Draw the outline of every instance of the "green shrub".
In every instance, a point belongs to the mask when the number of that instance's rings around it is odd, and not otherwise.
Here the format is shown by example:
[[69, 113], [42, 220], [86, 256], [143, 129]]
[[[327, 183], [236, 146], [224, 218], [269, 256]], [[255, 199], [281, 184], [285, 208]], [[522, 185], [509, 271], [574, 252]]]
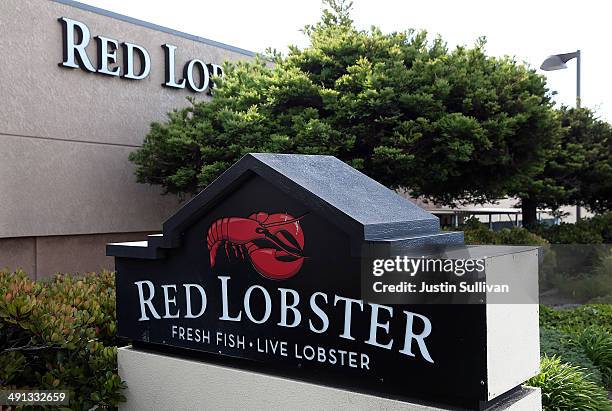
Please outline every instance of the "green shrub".
[[540, 350], [541, 356], [558, 356], [563, 362], [578, 366], [586, 370], [585, 377], [599, 385], [603, 385], [602, 375], [599, 369], [584, 351], [582, 347], [577, 343], [571, 335], [558, 330], [546, 327], [540, 327]]
[[454, 228], [447, 228], [450, 230], [454, 230], [463, 231], [464, 235], [465, 244], [499, 244], [498, 239], [494, 231], [492, 231], [484, 224], [475, 218], [468, 218], [461, 226]]
[[603, 258], [602, 260], [595, 270], [597, 275], [598, 274], [612, 277], [612, 254], [610, 254]]
[[[589, 370], [593, 376], [592, 380], [596, 382], [597, 374], [592, 372], [592, 368], [589, 363], [594, 365], [599, 371], [602, 383], [608, 387], [612, 387], [612, 304], [589, 304], [569, 309], [557, 309], [540, 306], [541, 352], [548, 355], [556, 354], [564, 361], [580, 366]], [[590, 360], [586, 363], [583, 357], [576, 354], [576, 347]]]
[[568, 278], [564, 276], [558, 276], [553, 278], [551, 282], [554, 287], [558, 288], [562, 295], [572, 298], [574, 302], [585, 303], [595, 298], [609, 295], [612, 291], [612, 276], [602, 275], [581, 275], [575, 278]]
[[604, 389], [585, 377], [585, 371], [579, 367], [562, 362], [558, 357], [543, 356], [541, 362], [541, 373], [527, 381], [527, 385], [542, 388], [542, 402], [543, 410], [568, 410], [595, 411], [612, 410], [612, 404], [607, 397], [607, 393]]
[[117, 374], [116, 352], [117, 348], [115, 305], [114, 274], [107, 272], [82, 276], [59, 275], [48, 282], [35, 282], [29, 279], [24, 272], [0, 272], [0, 294], [4, 296], [0, 301], [0, 387], [9, 388], [65, 389], [70, 391], [70, 407], [74, 409], [113, 408], [125, 398], [120, 391], [126, 387]]
[[505, 228], [498, 231], [492, 231], [487, 226], [475, 218], [468, 218], [463, 225], [453, 229], [464, 232], [465, 243], [477, 245], [481, 244], [492, 245], [545, 245], [549, 243], [546, 240], [538, 235], [531, 232], [524, 228], [520, 227]]
[[598, 367], [602, 375], [604, 384], [609, 387], [612, 386], [612, 333], [609, 332], [599, 327], [591, 326], [583, 331], [577, 338], [578, 343], [594, 365]]
[[[598, 248], [589, 251], [595, 256], [589, 257], [596, 262], [590, 261], [591, 266], [583, 261], [581, 261], [577, 255], [582, 251], [579, 249], [575, 250], [577, 268], [572, 269], [568, 267], [572, 262], [566, 265], [566, 260], [571, 260], [572, 256], [572, 250], [561, 250], [562, 253], [555, 252], [555, 259], [553, 265], [542, 267], [542, 272], [545, 273], [545, 280], [544, 287], [548, 287], [557, 288], [563, 296], [570, 297], [573, 302], [586, 303], [598, 297], [604, 297], [612, 294], [612, 255], [609, 250], [605, 250]], [[575, 273], [579, 270], [584, 268], [586, 271]], [[605, 300], [599, 302], [605, 304]], [[584, 247], [582, 246], [575, 246], [578, 248]], [[596, 258], [596, 254], [601, 255]], [[566, 271], [562, 270], [566, 267]]]
[[579, 222], [580, 223], [564, 223], [537, 230], [538, 234], [545, 238], [552, 244], [603, 244], [603, 238], [599, 232], [593, 227], [588, 224]]
[[[519, 227], [505, 228], [498, 231], [493, 231], [474, 217], [466, 220], [464, 224], [457, 228], [452, 229], [463, 231], [464, 235], [465, 244], [474, 245], [521, 245], [544, 246], [548, 244], [546, 240], [536, 234], [532, 233], [526, 229]], [[540, 286], [544, 289], [548, 289], [554, 286], [552, 279], [557, 276], [555, 257], [554, 251], [545, 247], [541, 247], [541, 252], [543, 252], [542, 264], [539, 273]]]
[[464, 232], [466, 244], [484, 244], [497, 245], [501, 244], [514, 245], [536, 245], [557, 244], [612, 244], [612, 211], [587, 219], [583, 219], [576, 223], [562, 223], [558, 225], [547, 226], [541, 225], [535, 228], [533, 232], [521, 227], [504, 228], [498, 231], [491, 231], [486, 224], [473, 217], [468, 219], [460, 226], [456, 228], [446, 228], [450, 230], [458, 230]]
[[505, 228], [500, 230], [496, 233], [500, 241], [500, 244], [513, 245], [529, 245], [540, 246], [548, 244], [548, 241], [538, 235], [533, 233], [526, 229], [521, 227], [513, 227], [509, 229]]
[[540, 305], [540, 327], [554, 328], [565, 332], [573, 336], [578, 336], [586, 329], [591, 326], [596, 326], [609, 332], [612, 332], [612, 305], [606, 304], [588, 304], [569, 309], [556, 309]]
[[589, 219], [588, 222], [593, 228], [599, 232], [602, 238], [604, 243], [608, 244], [612, 244], [612, 211], [602, 214], [596, 215]]
[[552, 244], [593, 244], [612, 243], [612, 211], [604, 214], [594, 216], [591, 218], [581, 220], [574, 224], [570, 223], [563, 223], [546, 227], [540, 225], [535, 231]]

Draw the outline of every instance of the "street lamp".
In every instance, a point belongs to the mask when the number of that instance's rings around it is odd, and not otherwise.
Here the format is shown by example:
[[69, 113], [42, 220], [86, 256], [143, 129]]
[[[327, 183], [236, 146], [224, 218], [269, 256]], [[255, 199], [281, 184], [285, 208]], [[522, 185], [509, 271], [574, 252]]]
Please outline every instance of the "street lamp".
[[566, 63], [573, 58], [577, 58], [577, 68], [576, 75], [577, 73], [576, 92], [576, 107], [580, 109], [580, 82], [581, 60], [581, 54], [580, 49], [574, 52], [554, 55], [547, 57], [539, 68], [545, 71], [553, 71], [567, 68]]
[[[539, 68], [545, 71], [553, 71], [567, 68], [566, 62], [576, 57], [577, 64], [576, 75], [576, 108], [580, 108], [580, 82], [581, 60], [581, 54], [580, 49], [574, 52], [554, 55], [547, 57]], [[581, 216], [581, 210], [580, 205], [576, 205], [576, 221], [580, 220]]]

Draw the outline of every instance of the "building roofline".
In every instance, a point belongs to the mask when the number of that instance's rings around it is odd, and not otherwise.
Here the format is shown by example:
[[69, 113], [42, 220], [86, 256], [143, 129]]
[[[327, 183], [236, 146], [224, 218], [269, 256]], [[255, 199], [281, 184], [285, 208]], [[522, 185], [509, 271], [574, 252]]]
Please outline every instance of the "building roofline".
[[152, 23], [148, 22], [124, 15], [72, 0], [51, 0], [54, 2], [113, 18], [126, 22], [173, 35], [212, 46], [222, 48], [237, 53], [245, 55], [253, 58], [257, 53], [216, 41], [190, 34]]

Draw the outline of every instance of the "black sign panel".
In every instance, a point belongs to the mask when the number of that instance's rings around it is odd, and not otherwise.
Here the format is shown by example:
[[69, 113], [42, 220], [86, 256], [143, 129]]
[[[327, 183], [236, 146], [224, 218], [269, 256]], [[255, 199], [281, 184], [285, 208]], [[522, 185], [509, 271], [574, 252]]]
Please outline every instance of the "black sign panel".
[[250, 175], [182, 232], [179, 246], [165, 250], [163, 259], [116, 257], [118, 334], [140, 345], [174, 347], [192, 355], [200, 352], [233, 357], [236, 364], [325, 384], [408, 398], [423, 398], [455, 404], [474, 406], [486, 399], [485, 305], [442, 305], [386, 306], [361, 301], [360, 260], [351, 246], [357, 240], [333, 224], [321, 209], [315, 209], [281, 191], [272, 183], [257, 175]]

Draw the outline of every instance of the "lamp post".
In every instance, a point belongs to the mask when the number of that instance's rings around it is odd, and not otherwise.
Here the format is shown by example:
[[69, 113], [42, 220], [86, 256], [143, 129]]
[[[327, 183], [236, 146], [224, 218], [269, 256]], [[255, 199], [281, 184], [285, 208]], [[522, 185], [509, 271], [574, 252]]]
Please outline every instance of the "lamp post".
[[[581, 54], [580, 49], [574, 52], [554, 55], [547, 57], [539, 68], [545, 71], [553, 71], [567, 68], [566, 63], [570, 60], [576, 58], [577, 65], [576, 68], [576, 108], [580, 109], [580, 97], [581, 87], [580, 83], [581, 71]], [[576, 221], [580, 220], [581, 216], [581, 209], [580, 205], [576, 205]]]

